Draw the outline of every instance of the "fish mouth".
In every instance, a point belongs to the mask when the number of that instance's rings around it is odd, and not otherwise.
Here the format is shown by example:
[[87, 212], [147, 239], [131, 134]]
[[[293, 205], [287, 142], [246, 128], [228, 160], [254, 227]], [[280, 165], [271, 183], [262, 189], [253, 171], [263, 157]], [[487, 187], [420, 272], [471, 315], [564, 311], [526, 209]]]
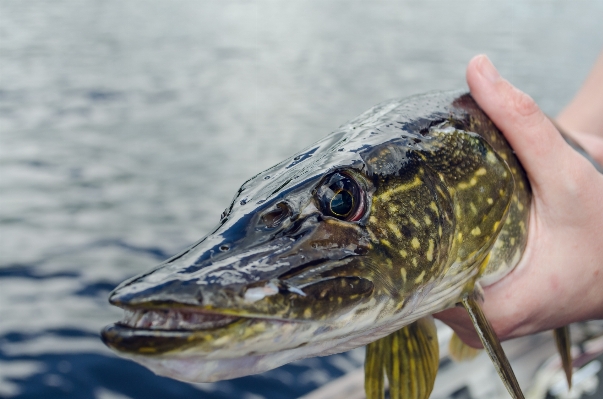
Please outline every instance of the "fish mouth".
[[184, 331], [207, 330], [223, 327], [231, 323], [240, 318], [240, 317], [209, 313], [188, 309], [126, 309], [123, 319], [116, 324], [126, 327], [142, 330], [175, 331]]
[[251, 334], [264, 331], [267, 324], [278, 325], [303, 323], [300, 321], [255, 317], [209, 312], [205, 310], [185, 308], [172, 308], [168, 309], [156, 308], [143, 309], [139, 308], [131, 309], [125, 308], [122, 320], [105, 327], [101, 332], [102, 341], [111, 348], [125, 354], [152, 356], [185, 352], [190, 348], [205, 347], [207, 352], [211, 352], [215, 342], [219, 342], [218, 347], [229, 341], [234, 341], [242, 334]]

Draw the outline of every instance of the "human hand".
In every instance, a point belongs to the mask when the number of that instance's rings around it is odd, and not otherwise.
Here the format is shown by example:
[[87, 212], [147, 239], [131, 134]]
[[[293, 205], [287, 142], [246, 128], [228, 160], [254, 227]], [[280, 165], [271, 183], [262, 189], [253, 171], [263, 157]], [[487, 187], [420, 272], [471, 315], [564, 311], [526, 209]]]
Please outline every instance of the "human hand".
[[[603, 317], [603, 178], [589, 162], [566, 143], [558, 131], [530, 97], [514, 87], [500, 76], [486, 56], [481, 55], [471, 59], [467, 71], [467, 80], [472, 96], [504, 134], [526, 171], [533, 189], [527, 247], [519, 263], [511, 273], [498, 282], [484, 289], [483, 311], [501, 340], [512, 338], [562, 326], [578, 321]], [[474, 347], [481, 347], [481, 343], [465, 310], [461, 308], [454, 308], [434, 315], [453, 328], [464, 342]]]

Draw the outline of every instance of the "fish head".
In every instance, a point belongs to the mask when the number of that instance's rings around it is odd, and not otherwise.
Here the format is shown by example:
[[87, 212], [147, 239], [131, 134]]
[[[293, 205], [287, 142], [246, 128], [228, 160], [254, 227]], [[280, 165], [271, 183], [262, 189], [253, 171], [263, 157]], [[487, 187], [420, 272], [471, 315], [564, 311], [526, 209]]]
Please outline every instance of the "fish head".
[[352, 122], [314, 145], [245, 182], [212, 232], [189, 248], [148, 272], [122, 283], [110, 294], [110, 303], [125, 310], [125, 319], [103, 329], [103, 342], [119, 353], [140, 362], [159, 374], [187, 381], [206, 382], [258, 373], [301, 358], [338, 352], [362, 345], [389, 333], [392, 325], [409, 315], [414, 307], [440, 280], [447, 267], [446, 259], [453, 241], [454, 219], [450, 194], [442, 177], [425, 164], [423, 153], [430, 143], [415, 127], [377, 130]]

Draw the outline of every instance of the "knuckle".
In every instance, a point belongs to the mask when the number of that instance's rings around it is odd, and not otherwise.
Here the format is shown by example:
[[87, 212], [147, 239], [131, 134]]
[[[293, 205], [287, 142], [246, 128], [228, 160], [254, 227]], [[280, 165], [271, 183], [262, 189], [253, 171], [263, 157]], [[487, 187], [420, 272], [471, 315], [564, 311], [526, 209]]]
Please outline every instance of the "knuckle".
[[535, 117], [541, 120], [544, 116], [536, 103], [530, 96], [525, 93], [521, 91], [516, 89], [514, 94], [514, 107], [516, 112], [522, 116], [527, 118], [530, 117]]

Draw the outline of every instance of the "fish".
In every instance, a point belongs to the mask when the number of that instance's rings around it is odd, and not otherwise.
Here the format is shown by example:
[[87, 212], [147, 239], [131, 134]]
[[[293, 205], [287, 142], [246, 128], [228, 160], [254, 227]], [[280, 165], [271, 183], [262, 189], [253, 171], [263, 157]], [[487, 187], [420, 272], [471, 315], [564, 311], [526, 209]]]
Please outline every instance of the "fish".
[[[108, 347], [162, 375], [189, 382], [210, 382], [260, 373], [302, 358], [324, 356], [366, 345], [365, 388], [368, 399], [383, 398], [387, 377], [391, 398], [429, 398], [439, 363], [437, 332], [431, 315], [454, 306], [465, 307], [486, 350], [512, 397], [524, 398], [499, 341], [481, 310], [481, 289], [505, 277], [517, 265], [526, 247], [532, 191], [525, 172], [502, 133], [466, 91], [429, 93], [383, 102], [335, 130], [324, 138], [242, 184], [217, 225], [207, 236], [149, 271], [123, 282], [110, 294], [109, 303], [124, 309], [123, 319], [102, 329], [101, 338]], [[569, 355], [569, 330], [565, 326], [555, 331], [561, 352]], [[450, 351], [461, 359], [475, 355], [456, 337]], [[571, 358], [564, 360], [571, 374]]]

